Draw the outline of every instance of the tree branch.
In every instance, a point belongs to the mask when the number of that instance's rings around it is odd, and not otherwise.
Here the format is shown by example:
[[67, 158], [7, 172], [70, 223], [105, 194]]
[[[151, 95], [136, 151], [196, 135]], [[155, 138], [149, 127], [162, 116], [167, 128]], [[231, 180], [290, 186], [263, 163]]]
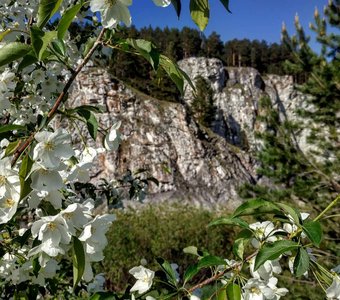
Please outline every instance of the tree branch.
[[243, 261], [236, 264], [228, 268], [221, 272], [220, 272], [213, 276], [194, 286], [189, 289], [188, 290], [188, 291], [190, 294], [197, 289], [202, 288], [202, 287], [211, 283], [222, 277], [223, 275], [232, 270], [243, 265], [243, 264], [251, 259], [257, 255], [258, 251], [256, 251], [256, 252], [250, 255], [243, 260]]
[[[72, 84], [85, 65], [86, 65], [97, 48], [102, 42], [101, 40], [105, 32], [105, 28], [103, 28], [97, 38], [94, 44], [82, 61], [68, 80], [53, 106], [47, 115], [48, 119], [47, 118], [46, 125], [52, 120], [63, 101], [69, 90]], [[32, 142], [36, 133], [37, 132], [33, 132], [29, 137], [16, 151], [13, 156], [12, 162], [11, 163], [12, 167], [14, 166], [21, 155]]]

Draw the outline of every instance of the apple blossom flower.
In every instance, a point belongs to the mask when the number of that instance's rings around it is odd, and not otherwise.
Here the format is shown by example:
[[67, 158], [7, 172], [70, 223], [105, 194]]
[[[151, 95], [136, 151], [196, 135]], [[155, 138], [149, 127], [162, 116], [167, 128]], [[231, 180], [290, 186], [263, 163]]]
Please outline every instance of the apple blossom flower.
[[4, 195], [5, 193], [10, 192], [13, 190], [18, 192], [19, 194], [20, 186], [20, 182], [19, 177], [17, 172], [11, 168], [11, 161], [9, 157], [5, 157], [7, 158], [0, 159], [0, 197]]
[[129, 270], [129, 273], [134, 276], [137, 280], [136, 282], [130, 290], [130, 292], [138, 291], [139, 294], [143, 294], [151, 288], [153, 279], [155, 274], [155, 272], [146, 268], [145, 267], [140, 265]]
[[[283, 230], [290, 234], [293, 234], [299, 229], [298, 226], [294, 223], [294, 219], [289, 215], [287, 216], [291, 223], [284, 223], [283, 226]], [[300, 215], [302, 220], [304, 220], [308, 218], [310, 214], [308, 213], [301, 213]], [[302, 232], [301, 237], [305, 237], [307, 236], [303, 233]]]
[[115, 215], [104, 214], [106, 215], [97, 216], [92, 220], [85, 225], [83, 232], [79, 235], [79, 240], [85, 243], [85, 252], [91, 259], [91, 261], [97, 261], [101, 260], [103, 256], [102, 251], [107, 244], [107, 239], [105, 235], [110, 226], [115, 219]]
[[92, 166], [92, 164], [90, 163], [81, 163], [74, 165], [69, 172], [69, 174], [67, 178], [67, 181], [72, 182], [76, 181], [85, 183], [86, 182], [90, 181], [90, 176], [89, 171]]
[[14, 190], [8, 190], [4, 195], [0, 196], [0, 224], [2, 224], [6, 223], [11, 220], [15, 213], [16, 213], [20, 197], [19, 193], [18, 193]]
[[5, 93], [9, 91], [7, 90], [12, 90], [15, 88], [16, 84], [14, 80], [16, 76], [15, 77], [15, 73], [11, 72], [10, 69], [6, 69], [0, 73], [0, 93]]
[[253, 258], [249, 260], [250, 272], [253, 278], [262, 279], [267, 281], [268, 280], [272, 277], [273, 277], [274, 272], [275, 274], [279, 274], [283, 271], [279, 263], [279, 259], [275, 260], [268, 260], [255, 271], [254, 270], [255, 262], [255, 258]]
[[288, 291], [286, 288], [277, 288], [276, 285], [278, 280], [274, 277], [271, 277], [268, 281], [264, 281], [260, 279], [256, 278], [252, 278], [248, 280], [246, 284], [243, 287], [244, 292], [243, 296], [244, 300], [261, 300], [272, 299], [277, 300], [281, 298], [283, 296], [285, 296]]
[[69, 230], [72, 234], [76, 233], [75, 229], [80, 229], [92, 219], [91, 212], [94, 207], [94, 204], [92, 199], [85, 204], [85, 205], [77, 203], [73, 203], [69, 205], [66, 209], [60, 212], [60, 214], [65, 220], [67, 224]]
[[34, 190], [30, 193], [30, 197], [28, 199], [28, 203], [30, 208], [37, 208], [39, 205], [41, 201], [49, 202], [55, 209], [60, 209], [62, 206], [62, 201], [63, 197], [61, 192], [58, 190], [53, 190], [48, 192], [46, 191], [38, 191]]
[[333, 277], [333, 281], [332, 283], [326, 290], [326, 295], [327, 299], [331, 300], [335, 300], [335, 299], [339, 300], [340, 298], [340, 277], [336, 275]]
[[58, 171], [35, 167], [33, 165], [33, 170], [31, 174], [31, 188], [36, 191], [44, 191], [49, 192], [60, 189], [64, 187], [64, 183]]
[[34, 160], [46, 169], [55, 169], [59, 167], [61, 163], [61, 159], [69, 159], [73, 154], [74, 156], [74, 151], [70, 145], [70, 135], [61, 129], [58, 129], [54, 132], [50, 132], [46, 131], [38, 132], [35, 136], [35, 138], [38, 142], [33, 151], [33, 160]]
[[131, 16], [129, 11], [128, 6], [132, 5], [132, 0], [91, 0], [90, 3], [91, 10], [94, 12], [100, 12], [102, 17], [102, 23], [103, 27], [108, 28], [114, 28], [121, 22], [125, 23], [126, 27], [131, 25]]
[[255, 239], [254, 237], [251, 241], [252, 245], [256, 248], [260, 248], [260, 242], [265, 241], [269, 242], [273, 242], [277, 240], [276, 236], [272, 235], [276, 232], [275, 227], [273, 223], [269, 221], [264, 221], [266, 222], [257, 222], [249, 225], [250, 229], [254, 230]]
[[121, 141], [121, 135], [119, 131], [118, 132], [119, 127], [120, 129], [121, 123], [119, 120], [118, 122], [114, 124], [111, 128], [109, 132], [105, 137], [104, 142], [104, 146], [106, 150], [117, 150]]
[[31, 250], [29, 256], [31, 256], [41, 251], [52, 257], [56, 257], [59, 253], [63, 254], [66, 252], [60, 246], [60, 244], [69, 244], [71, 240], [71, 235], [68, 229], [67, 223], [63, 217], [59, 214], [54, 216], [49, 216], [43, 217], [39, 220], [33, 223], [31, 230], [33, 238], [37, 237], [41, 242], [41, 244]]

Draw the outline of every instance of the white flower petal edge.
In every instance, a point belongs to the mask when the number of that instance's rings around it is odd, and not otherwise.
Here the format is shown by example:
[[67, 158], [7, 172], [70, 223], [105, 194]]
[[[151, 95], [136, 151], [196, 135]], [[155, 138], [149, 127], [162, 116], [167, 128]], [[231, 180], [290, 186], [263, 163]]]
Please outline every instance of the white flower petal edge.
[[146, 268], [142, 266], [138, 266], [133, 268], [129, 270], [129, 273], [134, 276], [137, 280], [137, 281], [134, 285], [130, 290], [130, 292], [138, 291], [139, 295], [144, 293], [150, 289], [152, 285], [152, 281], [154, 277], [155, 273], [155, 272]]
[[154, 4], [158, 6], [165, 7], [169, 6], [171, 4], [171, 0], [153, 0]]
[[336, 275], [333, 277], [333, 281], [331, 285], [327, 288], [326, 293], [327, 299], [340, 299], [340, 277]]
[[100, 12], [102, 17], [102, 23], [103, 27], [108, 28], [115, 28], [120, 22], [124, 22], [126, 26], [131, 26], [131, 16], [129, 11], [128, 6], [132, 5], [132, 0], [91, 0], [90, 3], [91, 10], [94, 12]]

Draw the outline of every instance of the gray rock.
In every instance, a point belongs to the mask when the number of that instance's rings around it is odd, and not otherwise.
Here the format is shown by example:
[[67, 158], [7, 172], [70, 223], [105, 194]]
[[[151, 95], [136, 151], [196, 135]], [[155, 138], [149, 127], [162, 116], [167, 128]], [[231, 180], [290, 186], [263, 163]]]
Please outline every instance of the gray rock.
[[122, 121], [122, 131], [124, 139], [117, 151], [100, 156], [92, 173], [95, 181], [101, 177], [108, 179], [121, 178], [127, 169], [136, 170], [141, 168], [148, 169], [150, 174], [159, 180], [159, 186], [150, 185], [147, 201], [174, 200], [189, 201], [198, 205], [208, 206], [221, 205], [235, 207], [242, 201], [237, 194], [238, 187], [247, 182], [255, 182], [255, 162], [249, 153], [260, 146], [254, 135], [255, 130], [264, 130], [256, 119], [259, 113], [258, 102], [261, 97], [268, 96], [283, 117], [294, 117], [293, 112], [302, 96], [295, 91], [291, 77], [270, 75], [263, 78], [254, 68], [225, 68], [219, 59], [189, 58], [178, 63], [192, 79], [200, 75], [210, 82], [214, 93], [214, 104], [216, 108], [216, 115], [210, 129], [202, 127], [192, 119], [187, 109], [193, 98], [193, 92], [189, 85], [185, 86], [184, 104], [158, 100], [134, 90], [111, 76], [106, 70], [89, 65], [78, 77], [68, 103], [73, 107], [85, 104], [102, 106], [106, 112], [100, 116], [101, 127], [109, 128], [117, 118]]

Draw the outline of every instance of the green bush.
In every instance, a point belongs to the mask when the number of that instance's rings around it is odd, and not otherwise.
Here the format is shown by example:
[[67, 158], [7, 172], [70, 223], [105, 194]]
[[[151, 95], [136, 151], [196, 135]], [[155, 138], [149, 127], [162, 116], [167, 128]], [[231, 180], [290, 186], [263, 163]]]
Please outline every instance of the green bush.
[[[183, 269], [195, 262], [195, 257], [184, 253], [183, 249], [189, 246], [197, 246], [199, 250], [206, 250], [211, 254], [221, 256], [229, 259], [234, 258], [231, 249], [235, 234], [240, 229], [229, 226], [206, 227], [210, 222], [220, 216], [231, 213], [227, 211], [215, 212], [184, 205], [159, 204], [154, 206], [146, 205], [138, 211], [131, 209], [113, 211], [118, 216], [107, 235], [109, 243], [104, 252], [105, 258], [101, 264], [96, 266], [96, 273], [104, 272], [107, 279], [107, 286], [108, 290], [123, 291], [130, 284], [134, 284], [135, 280], [128, 272], [130, 268], [141, 264], [141, 259], [146, 259], [148, 268], [155, 270], [160, 269], [154, 258], [162, 257], [172, 263], [177, 263], [180, 267], [179, 273], [183, 275]], [[278, 276], [280, 283], [279, 287], [287, 287], [291, 292], [285, 296], [285, 299], [303, 300], [308, 299], [319, 300], [323, 299], [323, 294], [319, 292], [320, 288], [315, 281], [311, 280], [311, 275], [307, 278], [293, 278], [287, 268], [287, 262], [283, 259], [281, 265], [285, 272]], [[337, 256], [339, 249], [334, 243], [327, 241], [327, 248], [335, 247], [333, 255], [325, 257], [320, 253], [316, 252], [315, 254], [320, 262], [330, 267], [337, 265]], [[199, 274], [196, 278], [197, 282], [205, 276], [210, 274]], [[326, 227], [326, 233], [330, 228]]]
[[206, 250], [212, 254], [227, 257], [231, 257], [231, 242], [235, 234], [234, 228], [224, 226], [212, 227], [207, 227], [210, 221], [216, 218], [217, 214], [213, 212], [183, 205], [170, 205], [145, 206], [141, 211], [135, 211], [131, 209], [123, 211], [119, 210], [115, 211], [117, 218], [107, 235], [109, 243], [104, 253], [105, 257], [104, 261], [97, 267], [97, 272], [105, 272], [108, 282], [108, 288], [116, 290], [121, 290], [134, 281], [127, 271], [134, 266], [140, 265], [141, 259], [146, 259], [148, 268], [157, 269], [155, 258], [162, 257], [173, 263], [177, 263], [180, 267], [185, 267], [195, 262], [195, 258], [191, 255], [183, 253], [183, 249], [188, 246], [197, 246], [199, 250]]

